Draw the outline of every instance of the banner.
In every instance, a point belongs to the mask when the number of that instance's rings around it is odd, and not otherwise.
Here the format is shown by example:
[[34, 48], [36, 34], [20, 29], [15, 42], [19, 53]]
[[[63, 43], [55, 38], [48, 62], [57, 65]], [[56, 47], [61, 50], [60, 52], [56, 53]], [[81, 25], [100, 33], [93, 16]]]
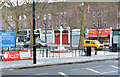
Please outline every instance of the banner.
[[20, 60], [27, 59], [31, 59], [31, 50], [24, 50], [20, 51], [3, 51], [3, 61], [14, 60]]

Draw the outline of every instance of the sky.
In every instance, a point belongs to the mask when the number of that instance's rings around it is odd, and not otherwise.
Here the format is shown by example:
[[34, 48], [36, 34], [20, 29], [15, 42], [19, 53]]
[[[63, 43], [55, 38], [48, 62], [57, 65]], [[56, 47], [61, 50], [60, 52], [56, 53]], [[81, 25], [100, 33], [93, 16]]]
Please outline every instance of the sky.
[[[49, 3], [52, 2], [65, 2], [63, 1], [70, 2], [119, 2], [120, 0], [34, 0], [35, 2], [37, 1], [38, 2], [44, 2], [48, 1]], [[20, 5], [26, 0], [18, 0], [19, 3]], [[16, 5], [16, 2], [17, 0], [9, 0], [12, 2]], [[27, 1], [31, 1], [32, 3], [33, 0], [27, 0]], [[1, 0], [4, 1], [9, 1], [7, 0]]]

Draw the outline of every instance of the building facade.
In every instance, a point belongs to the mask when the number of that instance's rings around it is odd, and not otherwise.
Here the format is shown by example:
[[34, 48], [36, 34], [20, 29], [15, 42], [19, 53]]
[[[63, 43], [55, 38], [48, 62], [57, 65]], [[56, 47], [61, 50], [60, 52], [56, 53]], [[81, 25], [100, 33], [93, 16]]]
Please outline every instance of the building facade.
[[[53, 26], [55, 30], [61, 26], [66, 27], [70, 27], [74, 29], [79, 29], [81, 27], [82, 23], [82, 13], [81, 9], [85, 6], [80, 4], [82, 3], [75, 2], [77, 3], [70, 2], [66, 2], [64, 3], [53, 3], [46, 5], [44, 9], [41, 11], [40, 12], [38, 7], [37, 9], [36, 16], [36, 20], [40, 18], [41, 19], [36, 22], [36, 29], [39, 28], [43, 29], [47, 28], [48, 29], [52, 29], [52, 25]], [[120, 24], [119, 26], [118, 19], [119, 15], [118, 8], [118, 3], [108, 2], [94, 2], [92, 3], [88, 3], [87, 7], [86, 8], [86, 18], [85, 27], [88, 28], [108, 28], [113, 27], [111, 28], [115, 29], [119, 28]], [[23, 30], [30, 29], [29, 23], [24, 20], [27, 18], [26, 15], [22, 15], [20, 16], [19, 17], [19, 30]], [[14, 29], [16, 25], [12, 18], [13, 18], [13, 15], [7, 14], [6, 17], [7, 20], [10, 25], [11, 25]], [[4, 19], [2, 19], [2, 29], [7, 30], [11, 29], [10, 28], [4, 21]], [[32, 21], [32, 16], [31, 19]]]

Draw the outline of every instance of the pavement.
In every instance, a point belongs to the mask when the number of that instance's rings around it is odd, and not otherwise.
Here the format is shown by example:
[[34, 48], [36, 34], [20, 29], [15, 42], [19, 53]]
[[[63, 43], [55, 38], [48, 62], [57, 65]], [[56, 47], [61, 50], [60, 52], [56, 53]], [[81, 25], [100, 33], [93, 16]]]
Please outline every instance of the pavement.
[[[99, 51], [97, 54], [97, 55], [92, 54], [91, 56], [83, 56], [71, 57], [67, 57], [53, 58], [37, 58], [37, 63], [35, 64], [33, 64], [33, 60], [32, 59], [30, 60], [23, 60], [9, 61], [0, 61], [0, 69], [2, 69], [2, 71], [6, 71], [11, 70], [18, 69], [33, 68], [46, 66], [61, 65], [66, 64], [81, 63], [92, 62], [96, 61], [111, 60], [118, 60], [120, 57], [118, 56], [120, 53], [116, 52], [109, 52], [105, 51], [107, 52]], [[64, 54], [66, 54], [65, 52]]]
[[[92, 62], [96, 61], [111, 60], [115, 60], [120, 58], [118, 55], [120, 54], [120, 53], [116, 52], [102, 51], [98, 51], [96, 56], [95, 54], [94, 56], [94, 52], [93, 51], [91, 56], [70, 56], [74, 53], [60, 53], [62, 54], [61, 57], [51, 57], [45, 58], [47, 57], [40, 57], [43, 55], [37, 55], [37, 63], [35, 64], [33, 64], [33, 60], [32, 59], [28, 60], [24, 60], [8, 61], [0, 61], [0, 70], [1, 68], [3, 72], [4, 71], [18, 69], [30, 68], [41, 67], [47, 66], [60, 65], [66, 64], [81, 63]], [[58, 45], [56, 44], [50, 44], [47, 46], [55, 47]], [[65, 47], [70, 47], [70, 45], [62, 45]], [[73, 45], [73, 47], [77, 47], [77, 45]], [[59, 55], [57, 54], [56, 54], [57, 56]], [[66, 56], [67, 54], [67, 58]]]

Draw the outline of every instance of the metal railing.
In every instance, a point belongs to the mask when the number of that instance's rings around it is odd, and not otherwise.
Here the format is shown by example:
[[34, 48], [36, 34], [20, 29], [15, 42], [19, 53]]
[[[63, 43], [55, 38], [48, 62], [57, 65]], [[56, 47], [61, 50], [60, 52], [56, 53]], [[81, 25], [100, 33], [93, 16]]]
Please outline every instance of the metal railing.
[[[54, 48], [52, 47], [43, 48], [45, 47], [41, 48], [43, 47], [40, 48], [37, 48], [36, 51], [36, 57], [37, 59], [48, 58], [64, 58], [75, 57], [86, 56], [86, 52], [85, 49], [70, 48], [66, 48], [68, 49], [66, 51], [62, 50], [64, 51], [60, 51], [56, 50], [55, 46]], [[33, 48], [27, 48], [19, 47], [17, 48], [4, 48], [1, 50], [6, 51], [16, 51], [27, 50], [31, 50], [31, 58], [33, 58]], [[91, 55], [92, 54], [91, 56], [96, 55], [95, 54], [95, 52], [101, 52], [102, 51], [103, 52], [102, 55], [106, 55], [109, 51], [110, 53], [110, 49], [108, 48], [104, 48], [103, 50], [99, 50], [91, 51]], [[118, 48], [114, 48], [118, 51], [120, 51]], [[99, 53], [96, 54], [99, 55]]]

